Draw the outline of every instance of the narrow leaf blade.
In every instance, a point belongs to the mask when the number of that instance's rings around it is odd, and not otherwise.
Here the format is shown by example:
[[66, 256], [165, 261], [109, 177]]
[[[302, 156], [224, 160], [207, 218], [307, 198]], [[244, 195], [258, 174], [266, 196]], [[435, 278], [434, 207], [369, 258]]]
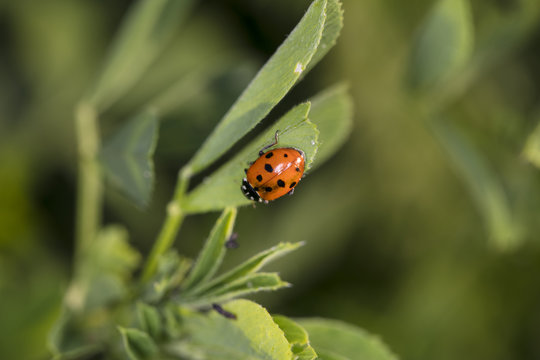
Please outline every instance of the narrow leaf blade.
[[214, 275], [221, 263], [226, 250], [225, 243], [231, 235], [237, 212], [235, 208], [227, 208], [222, 214], [214, 226], [196, 262], [184, 283], [184, 292], [206, 281]]
[[274, 291], [286, 287], [290, 287], [289, 283], [282, 281], [277, 273], [252, 273], [228, 283], [221, 284], [204, 293], [195, 296], [191, 298], [181, 298], [180, 303], [184, 305], [199, 306], [209, 305], [215, 303], [225, 302], [239, 297], [264, 291]]
[[162, 334], [162, 321], [158, 310], [154, 307], [144, 303], [140, 302], [136, 305], [137, 313], [137, 318], [141, 328], [153, 338], [158, 340]]
[[118, 327], [123, 340], [124, 348], [129, 359], [132, 360], [138, 360], [149, 359], [153, 357], [158, 352], [158, 348], [154, 342], [148, 334], [140, 330], [133, 328], [128, 328]]
[[339, 321], [317, 318], [295, 319], [309, 334], [310, 343], [321, 358], [328, 359], [358, 359], [381, 360], [397, 360], [397, 358], [379, 338], [368, 333], [362, 329]]
[[191, 161], [188, 166], [192, 173], [197, 173], [212, 163], [257, 124], [285, 95], [297, 81], [317, 50], [322, 36], [326, 15], [327, 0], [315, 0], [296, 27], [268, 61], [210, 135]]
[[279, 142], [277, 146], [282, 147], [290, 146], [304, 151], [306, 158], [306, 169], [309, 169], [317, 152], [319, 132], [315, 125], [307, 119], [310, 108], [310, 103], [303, 103], [290, 110], [270, 128], [248, 145], [232, 159], [207, 178], [197, 187], [186, 196], [182, 205], [185, 212], [196, 213], [222, 209], [226, 207], [236, 207], [253, 203], [244, 196], [241, 190], [241, 183], [244, 176], [244, 169], [248, 167], [250, 161], [254, 161], [258, 156], [258, 151], [264, 146], [273, 142], [275, 133], [279, 130]]
[[281, 243], [273, 247], [254, 256], [250, 259], [227, 272], [192, 291], [185, 294], [187, 296], [191, 296], [204, 293], [227, 284], [252, 273], [256, 272], [269, 262], [281, 257], [303, 245], [303, 243]]
[[100, 159], [105, 169], [105, 173], [112, 183], [127, 195], [140, 207], [145, 207], [149, 202], [153, 188], [154, 179], [153, 156], [157, 141], [158, 133], [158, 122], [156, 114], [152, 111], [145, 111], [132, 119], [106, 143], [100, 155]]
[[329, 51], [335, 44], [343, 26], [343, 11], [341, 2], [337, 0], [328, 0], [326, 11], [327, 16], [325, 22], [321, 40], [316, 52], [302, 74], [302, 77], [306, 75]]

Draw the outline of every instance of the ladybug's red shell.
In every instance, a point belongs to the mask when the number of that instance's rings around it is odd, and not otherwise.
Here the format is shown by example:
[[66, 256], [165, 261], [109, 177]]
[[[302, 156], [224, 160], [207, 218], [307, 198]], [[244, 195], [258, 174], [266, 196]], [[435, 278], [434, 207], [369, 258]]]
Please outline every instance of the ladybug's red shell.
[[243, 182], [242, 189], [245, 195], [249, 198], [256, 201], [272, 201], [286, 194], [291, 193], [303, 176], [305, 161], [303, 152], [293, 148], [277, 148], [264, 153], [246, 170], [246, 177]]

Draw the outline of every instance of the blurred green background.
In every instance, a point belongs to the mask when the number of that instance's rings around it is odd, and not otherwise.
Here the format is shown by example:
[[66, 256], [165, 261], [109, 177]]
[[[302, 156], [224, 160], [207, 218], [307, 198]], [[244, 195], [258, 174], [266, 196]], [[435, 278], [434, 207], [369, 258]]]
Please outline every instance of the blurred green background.
[[[226, 267], [280, 241], [306, 241], [306, 247], [272, 265], [294, 288], [256, 297], [271, 312], [295, 316], [318, 316], [341, 319], [378, 334], [402, 359], [540, 359], [540, 173], [521, 156], [524, 144], [540, 119], [540, 5], [534, 0], [471, 1], [476, 34], [475, 51], [482, 60], [468, 70], [474, 79], [447, 105], [446, 120], [465, 142], [460, 158], [450, 156], [426, 122], [423, 100], [407, 89], [405, 78], [418, 30], [434, 2], [426, 0], [344, 0], [345, 26], [335, 48], [270, 114], [267, 124], [291, 107], [337, 81], [348, 81], [356, 110], [351, 138], [337, 155], [305, 179], [294, 196], [265, 206], [241, 208], [236, 228], [241, 248], [227, 255]], [[59, 311], [72, 267], [76, 177], [76, 148], [73, 123], [73, 108], [95, 76], [130, 1], [34, 0], [0, 1], [0, 359], [47, 359], [46, 336]], [[161, 113], [160, 138], [155, 158], [157, 175], [154, 197], [148, 209], [140, 211], [114, 189], [106, 189], [105, 222], [125, 224], [137, 249], [148, 251], [163, 219], [166, 201], [171, 197], [176, 175], [260, 67], [286, 37], [308, 7], [310, 1], [262, 0], [198, 1], [169, 46], [136, 87], [105, 113], [101, 121], [104, 139], [128, 117], [150, 102], [158, 103]], [[195, 256], [218, 214], [187, 217], [176, 244], [183, 254]], [[474, 190], [475, 179], [459, 165], [463, 160], [478, 159], [502, 197], [495, 201]]]

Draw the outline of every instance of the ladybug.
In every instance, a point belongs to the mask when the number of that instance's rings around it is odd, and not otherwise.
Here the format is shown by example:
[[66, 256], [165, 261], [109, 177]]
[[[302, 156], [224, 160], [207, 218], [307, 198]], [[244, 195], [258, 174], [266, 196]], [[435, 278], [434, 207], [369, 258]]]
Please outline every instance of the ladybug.
[[249, 169], [245, 169], [246, 177], [243, 179], [241, 188], [244, 195], [250, 200], [267, 203], [280, 197], [286, 194], [292, 194], [295, 188], [303, 175], [305, 163], [305, 155], [303, 151], [291, 147], [273, 149], [265, 152], [265, 150], [277, 144], [278, 140], [278, 132], [275, 133], [275, 142], [265, 147], [259, 153], [259, 157], [256, 161], [252, 163]]

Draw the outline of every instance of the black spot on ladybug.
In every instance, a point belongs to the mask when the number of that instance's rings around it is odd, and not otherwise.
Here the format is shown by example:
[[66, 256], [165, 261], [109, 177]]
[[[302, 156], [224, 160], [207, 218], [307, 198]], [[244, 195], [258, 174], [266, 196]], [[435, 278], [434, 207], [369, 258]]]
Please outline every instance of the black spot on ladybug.
[[278, 186], [281, 187], [285, 187], [285, 182], [283, 180], [279, 179], [277, 182]]
[[273, 169], [271, 165], [269, 164], [265, 164], [265, 170], [270, 173], [273, 172]]
[[300, 170], [297, 166], [295, 170], [298, 172], [300, 172]]
[[257, 187], [252, 188], [256, 191], [259, 191], [259, 188]]
[[271, 192], [272, 190], [272, 188], [270, 187], [265, 187], [265, 191], [267, 192]]
[[263, 179], [261, 175], [259, 175], [261, 174], [257, 175], [256, 179], [260, 182], [261, 180], [262, 182], [262, 178]]
[[286, 158], [289, 156], [285, 153], [284, 156]]
[[289, 188], [293, 188], [296, 184], [296, 182], [292, 182], [289, 187]]
[[266, 159], [267, 157], [267, 159], [272, 157], [273, 156], [273, 152], [270, 152], [266, 154], [265, 157]]

